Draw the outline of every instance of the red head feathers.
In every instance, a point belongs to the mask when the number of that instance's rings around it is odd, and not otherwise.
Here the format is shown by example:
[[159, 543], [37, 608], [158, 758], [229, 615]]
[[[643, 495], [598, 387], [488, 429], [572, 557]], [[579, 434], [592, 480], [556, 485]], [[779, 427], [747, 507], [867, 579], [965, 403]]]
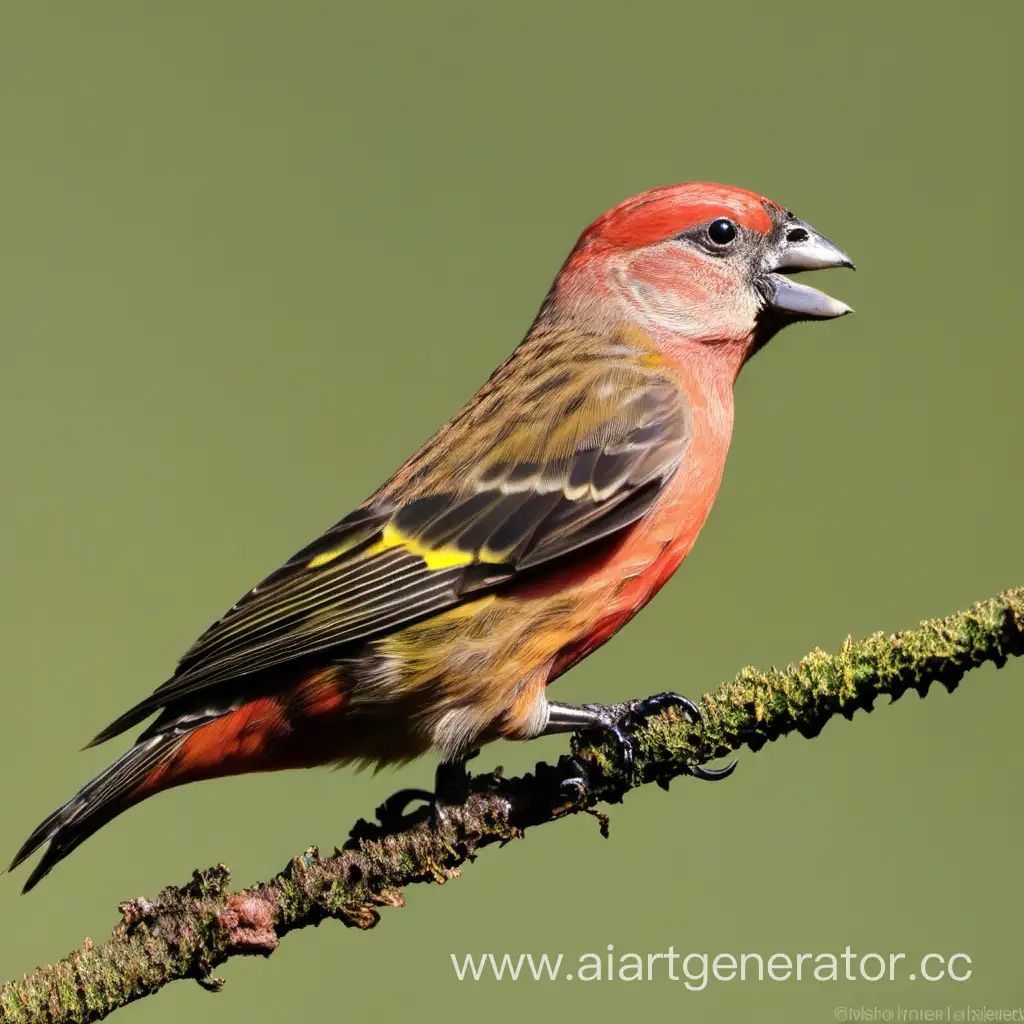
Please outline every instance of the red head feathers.
[[586, 229], [579, 239], [578, 246], [588, 243], [602, 243], [619, 248], [636, 248], [669, 238], [698, 224], [720, 217], [729, 218], [746, 227], [762, 233], [769, 232], [774, 222], [768, 210], [781, 212], [781, 208], [769, 199], [747, 190], [713, 183], [694, 182], [656, 188], [627, 200], [605, 213]]

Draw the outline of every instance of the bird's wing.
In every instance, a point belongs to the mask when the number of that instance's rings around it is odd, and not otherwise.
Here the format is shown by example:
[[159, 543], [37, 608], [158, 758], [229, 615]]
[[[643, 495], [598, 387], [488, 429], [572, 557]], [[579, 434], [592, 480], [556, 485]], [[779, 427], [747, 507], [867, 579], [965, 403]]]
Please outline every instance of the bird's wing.
[[101, 733], [94, 743], [118, 734], [159, 709], [220, 684], [307, 656], [382, 635], [481, 595], [517, 576], [619, 531], [646, 514], [683, 456], [691, 433], [690, 414], [681, 390], [671, 379], [631, 362], [598, 362], [554, 383], [557, 361], [523, 373], [512, 358], [475, 400], [363, 507], [353, 512], [250, 591], [198, 639], [181, 661], [173, 677]]

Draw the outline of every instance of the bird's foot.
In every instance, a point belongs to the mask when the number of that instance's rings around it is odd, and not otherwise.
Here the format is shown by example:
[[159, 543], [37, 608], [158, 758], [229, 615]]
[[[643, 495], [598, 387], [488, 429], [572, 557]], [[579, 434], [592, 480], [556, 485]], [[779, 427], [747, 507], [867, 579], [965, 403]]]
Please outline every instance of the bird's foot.
[[[697, 725], [701, 720], [700, 710], [693, 701], [677, 693], [666, 692], [643, 699], [628, 701], [612, 705], [587, 704], [576, 708], [565, 705], [553, 705], [553, 720], [556, 725], [564, 720], [566, 725], [573, 724], [580, 733], [596, 731], [613, 738], [618, 748], [621, 764], [627, 775], [632, 778], [638, 743], [635, 731], [651, 717], [670, 707], [678, 708], [691, 724]], [[734, 761], [720, 769], [710, 769], [698, 764], [687, 764], [686, 773], [696, 778], [707, 781], [718, 781], [732, 774], [738, 762]], [[568, 778], [562, 786], [571, 788], [586, 784], [585, 771], [580, 776]]]
[[582, 808], [586, 803], [590, 785], [590, 777], [586, 764], [574, 754], [570, 754], [559, 760], [559, 767], [565, 767], [567, 773], [559, 784], [559, 788], [571, 805]]
[[[376, 810], [376, 816], [384, 833], [395, 833], [421, 821], [428, 820], [435, 826], [447, 822], [449, 810], [464, 806], [470, 795], [470, 775], [466, 768], [467, 761], [479, 754], [479, 749], [473, 749], [459, 760], [439, 762], [435, 774], [435, 788], [433, 792], [419, 788], [406, 788], [392, 794]], [[409, 810], [410, 805], [420, 801], [426, 806]]]
[[452, 810], [463, 807], [469, 798], [471, 790], [470, 783], [471, 777], [466, 767], [468, 761], [479, 754], [479, 749], [473, 749], [460, 759], [439, 762], [435, 772], [435, 788], [433, 794], [429, 794], [430, 820], [435, 828], [445, 825], [448, 821]]
[[[475, 748], [460, 760], [439, 762], [435, 774], [435, 791], [418, 788], [405, 788], [390, 795], [375, 811], [380, 831], [386, 834], [399, 832], [423, 820], [428, 820], [434, 825], [445, 822], [448, 809], [464, 806], [470, 794], [470, 776], [465, 763], [480, 752]], [[425, 806], [409, 810], [410, 805], [421, 801]]]
[[434, 800], [434, 794], [427, 790], [416, 788], [407, 788], [396, 792], [390, 796], [376, 809], [375, 814], [384, 832], [397, 832], [402, 830], [410, 824], [418, 815], [417, 811], [407, 812], [408, 806], [417, 801], [422, 801], [431, 806]]

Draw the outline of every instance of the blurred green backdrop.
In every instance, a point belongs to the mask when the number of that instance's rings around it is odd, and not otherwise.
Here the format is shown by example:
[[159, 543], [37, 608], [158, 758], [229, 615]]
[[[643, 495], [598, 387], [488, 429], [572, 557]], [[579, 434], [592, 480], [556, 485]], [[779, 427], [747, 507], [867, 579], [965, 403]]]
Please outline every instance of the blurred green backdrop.
[[[560, 697], [606, 701], [672, 687], [697, 695], [749, 662], [765, 667], [876, 629], [898, 629], [1023, 582], [1020, 386], [1024, 365], [1016, 295], [1019, 249], [1010, 192], [1010, 5], [757, 3], [280, 4], [217, 3], [8, 5], [0, 41], [0, 282], [3, 610], [0, 847], [11, 854], [32, 826], [117, 753], [77, 748], [120, 711], [163, 679], [191, 639], [263, 574], [352, 507], [465, 400], [522, 335], [577, 232], [605, 208], [652, 185], [702, 178], [750, 187], [788, 205], [851, 252], [860, 269], [825, 281], [858, 315], [788, 330], [741, 376], [735, 444], [716, 511], [686, 567], [642, 617], [559, 685]], [[729, 784], [642, 791], [614, 810], [610, 842], [582, 817], [485, 856], [445, 889], [420, 886], [369, 935], [330, 925], [289, 937], [271, 961], [232, 961], [221, 997], [183, 983], [120, 1013], [123, 1021], [399, 1018], [557, 1021], [577, 1012], [603, 1023], [631, 1013], [728, 1020], [829, 1021], [836, 1006], [1017, 1005], [1021, 989], [1020, 796], [1024, 664], [973, 674], [953, 697], [937, 691], [747, 756]], [[109, 932], [118, 899], [141, 895], [223, 859], [241, 884], [266, 876], [313, 842], [329, 848], [396, 786], [428, 783], [433, 765], [425, 760], [396, 775], [314, 772], [219, 781], [165, 794], [115, 821], [24, 899], [19, 874], [0, 878], [0, 977], [12, 976]], [[457, 983], [448, 952], [601, 952], [609, 942], [619, 951], [863, 951], [968, 952], [975, 974], [966, 984], [720, 982], [694, 994], [679, 984]], [[519, 771], [565, 747], [559, 739], [487, 749], [481, 763]]]

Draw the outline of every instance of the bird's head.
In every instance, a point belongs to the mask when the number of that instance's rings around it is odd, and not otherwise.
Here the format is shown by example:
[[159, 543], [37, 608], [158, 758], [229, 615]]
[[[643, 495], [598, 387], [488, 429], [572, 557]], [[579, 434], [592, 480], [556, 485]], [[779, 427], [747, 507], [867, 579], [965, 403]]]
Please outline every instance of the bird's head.
[[852, 261], [839, 247], [778, 204], [747, 190], [708, 183], [687, 183], [652, 190], [624, 202], [603, 215], [583, 233], [568, 260], [551, 296], [561, 311], [602, 318], [624, 314], [655, 336], [705, 343], [739, 342], [748, 356], [786, 324], [801, 320], [831, 319], [852, 312], [846, 304], [783, 274], [833, 267], [853, 267]]

